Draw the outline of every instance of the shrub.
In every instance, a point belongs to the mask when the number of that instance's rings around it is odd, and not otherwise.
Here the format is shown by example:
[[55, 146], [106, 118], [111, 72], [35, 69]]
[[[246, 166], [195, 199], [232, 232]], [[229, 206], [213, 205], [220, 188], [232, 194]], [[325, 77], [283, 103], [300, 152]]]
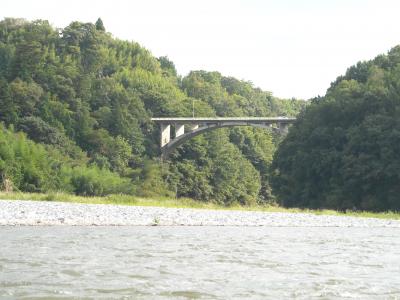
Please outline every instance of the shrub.
[[71, 170], [70, 178], [74, 193], [79, 195], [90, 196], [102, 196], [110, 194], [116, 194], [120, 193], [125, 194], [134, 194], [135, 190], [135, 186], [133, 184], [129, 179], [120, 177], [116, 174], [112, 172], [105, 169], [101, 169], [96, 166], [92, 166], [90, 167], [77, 167]]

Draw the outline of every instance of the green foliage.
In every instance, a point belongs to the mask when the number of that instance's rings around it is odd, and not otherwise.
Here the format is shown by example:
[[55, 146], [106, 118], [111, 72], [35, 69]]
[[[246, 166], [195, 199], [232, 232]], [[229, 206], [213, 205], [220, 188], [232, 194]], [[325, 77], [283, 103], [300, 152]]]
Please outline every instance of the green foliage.
[[24, 191], [35, 192], [57, 191], [72, 192], [81, 195], [99, 196], [103, 195], [119, 193], [132, 194], [135, 192], [135, 187], [129, 179], [120, 177], [116, 173], [93, 166], [89, 167], [81, 162], [79, 166], [74, 166], [77, 162], [66, 157], [59, 151], [52, 147], [45, 147], [30, 141], [23, 133], [14, 133], [12, 128], [8, 130], [0, 123], [0, 178], [8, 178], [13, 184], [15, 189]]
[[[202, 200], [207, 201], [213, 200], [221, 204], [230, 205], [236, 202], [243, 204], [249, 204], [257, 202], [261, 186], [259, 173], [251, 163], [244, 157], [240, 150], [229, 141], [228, 130], [218, 130], [194, 139], [183, 146], [173, 159], [174, 168], [178, 175], [177, 191], [179, 195], [183, 195]], [[188, 160], [183, 158], [188, 156]]]
[[56, 188], [58, 184], [57, 179], [59, 174], [57, 168], [61, 162], [58, 156], [48, 157], [48, 153], [43, 146], [34, 143], [26, 139], [25, 135], [21, 134], [15, 134], [12, 130], [7, 130], [0, 123], [0, 173], [2, 178], [6, 178], [12, 181], [15, 188], [21, 190], [34, 192], [42, 191], [46, 191], [53, 188]]
[[120, 193], [125, 194], [135, 194], [135, 187], [129, 179], [120, 177], [114, 173], [94, 166], [95, 167], [77, 167], [67, 171], [67, 174], [70, 178], [70, 182], [73, 192], [78, 195], [89, 196], [101, 196]]
[[316, 98], [300, 117], [276, 152], [273, 164], [274, 177], [272, 183], [275, 191], [283, 205], [317, 208], [356, 209], [380, 211], [387, 210], [400, 210], [399, 189], [400, 171], [400, 59], [400, 48], [396, 47], [385, 56], [379, 56], [372, 61], [359, 63], [348, 69], [347, 73], [336, 80], [323, 98]]
[[103, 31], [105, 31], [105, 28], [103, 22], [101, 18], [98, 18], [95, 24], [96, 30]]
[[260, 175], [251, 164], [251, 163], [242, 157], [240, 152], [234, 145], [230, 144], [222, 145], [219, 147], [213, 149], [213, 155], [212, 178], [211, 182], [214, 187], [213, 196], [218, 202], [226, 204], [231, 204], [236, 201], [242, 204], [252, 204], [256, 203], [260, 187]]
[[164, 164], [155, 161], [149, 160], [145, 160], [143, 166], [141, 174], [140, 172], [139, 180], [140, 184], [139, 185], [138, 195], [146, 197], [157, 196], [174, 196], [173, 191], [169, 190], [164, 178], [166, 175], [167, 171]]
[[178, 74], [174, 64], [168, 57], [164, 56], [158, 58], [162, 72], [165, 77], [177, 78]]
[[215, 111], [218, 116], [229, 116], [227, 117], [237, 116], [294, 116], [304, 108], [306, 104], [304, 101], [298, 101], [294, 99], [289, 100], [285, 100], [274, 98], [270, 92], [266, 92], [254, 87], [251, 82], [241, 81], [231, 77], [223, 77], [219, 72], [193, 71], [187, 77], [183, 78], [182, 86], [189, 96], [200, 99], [208, 104]]
[[[25, 133], [30, 140], [23, 135], [18, 135], [24, 150], [18, 152], [11, 141], [14, 133], [6, 133], [3, 159], [1, 163], [2, 172], [11, 178], [19, 189], [27, 191], [60, 190], [85, 195], [102, 195], [112, 193], [125, 193], [152, 196], [156, 195], [187, 197], [229, 205], [233, 203], [247, 204], [273, 201], [269, 185], [269, 166], [277, 141], [275, 136], [261, 129], [244, 129], [222, 130], [200, 136], [186, 143], [173, 153], [171, 164], [159, 162], [159, 130], [149, 119], [153, 116], [197, 116], [259, 116], [296, 115], [305, 105], [304, 101], [278, 99], [247, 82], [224, 76], [217, 72], [195, 71], [183, 78], [178, 75], [174, 63], [166, 57], [155, 58], [150, 52], [136, 43], [114, 39], [105, 29], [100, 17], [95, 24], [75, 22], [60, 30], [52, 28], [47, 21], [39, 20], [31, 22], [20, 19], [5, 19], [0, 22], [0, 121]], [[30, 161], [28, 156], [37, 157]]]

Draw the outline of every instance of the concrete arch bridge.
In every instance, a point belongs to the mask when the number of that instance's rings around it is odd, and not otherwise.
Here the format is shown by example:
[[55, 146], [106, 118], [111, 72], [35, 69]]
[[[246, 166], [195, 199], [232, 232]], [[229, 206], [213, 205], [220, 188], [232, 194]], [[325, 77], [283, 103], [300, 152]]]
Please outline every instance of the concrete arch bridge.
[[[163, 159], [167, 159], [169, 154], [180, 145], [192, 138], [205, 132], [220, 128], [238, 126], [250, 126], [275, 130], [276, 131], [282, 134], [286, 134], [288, 130], [288, 126], [294, 122], [297, 118], [279, 117], [235, 117], [231, 118], [221, 117], [214, 117], [212, 118], [152, 118], [151, 120], [160, 124], [160, 140], [161, 154]], [[174, 135], [171, 137], [171, 127], [174, 126]]]

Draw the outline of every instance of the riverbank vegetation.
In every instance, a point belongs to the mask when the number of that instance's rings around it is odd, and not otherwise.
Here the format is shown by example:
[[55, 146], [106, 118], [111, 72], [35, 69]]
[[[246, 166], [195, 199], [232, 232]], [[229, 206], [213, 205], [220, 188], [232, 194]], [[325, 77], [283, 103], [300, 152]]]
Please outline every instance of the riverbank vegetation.
[[125, 205], [140, 206], [147, 206], [171, 208], [211, 209], [214, 210], [233, 210], [250, 211], [271, 212], [294, 213], [301, 213], [321, 215], [351, 216], [355, 217], [374, 218], [400, 220], [400, 213], [393, 212], [389, 211], [385, 212], [351, 211], [350, 210], [343, 212], [325, 209], [314, 209], [287, 208], [277, 205], [263, 204], [244, 206], [237, 203], [229, 206], [222, 205], [215, 202], [205, 202], [187, 198], [153, 197], [149, 198], [126, 195], [117, 195], [115, 194], [102, 197], [97, 196], [91, 197], [78, 196], [64, 193], [26, 193], [16, 192], [10, 193], [0, 192], [0, 199], [9, 200], [47, 201], [78, 203], [95, 204]]
[[[118, 40], [107, 32], [100, 18], [95, 24], [74, 22], [62, 29], [52, 28], [46, 20], [29, 21], [7, 18], [0, 22], [0, 189], [7, 191], [72, 194], [89, 197], [122, 194], [150, 199], [195, 199], [202, 205], [229, 207], [233, 205], [260, 207], [298, 207], [306, 209], [331, 209], [345, 211], [400, 211], [400, 45], [370, 61], [358, 63], [334, 81], [325, 96], [307, 102], [294, 99], [280, 99], [246, 81], [224, 76], [217, 72], [193, 71], [183, 77], [178, 74], [172, 61], [165, 57], [155, 57], [138, 43]], [[247, 127], [215, 130], [196, 137], [179, 147], [166, 163], [159, 160], [159, 129], [150, 121], [151, 117], [189, 117], [194, 114], [199, 117], [272, 116], [299, 116], [286, 138], [263, 129]]]
[[150, 121], [150, 117], [189, 117], [194, 112], [196, 116], [295, 116], [307, 103], [293, 99], [279, 99], [247, 82], [224, 76], [217, 72], [194, 71], [183, 77], [177, 74], [174, 64], [166, 57], [155, 57], [138, 43], [119, 40], [107, 33], [100, 19], [95, 24], [74, 22], [62, 29], [52, 28], [46, 20], [29, 21], [9, 18], [0, 22], [0, 124], [0, 184], [3, 189], [42, 193], [53, 191], [88, 196], [99, 196], [118, 193], [140, 196], [188, 197], [205, 202], [213, 201], [225, 205], [232, 203], [251, 204], [273, 202], [269, 168], [280, 137], [263, 129], [248, 128], [223, 129], [197, 137], [179, 148], [171, 157], [170, 162], [161, 163], [159, 159], [159, 129]]
[[299, 115], [298, 120], [277, 150], [272, 166], [273, 171], [272, 186], [282, 205], [289, 207], [348, 209], [379, 211], [391, 210], [400, 211], [400, 46], [396, 46], [386, 55], [380, 55], [371, 61], [361, 62], [349, 68], [344, 76], [340, 76], [331, 85], [324, 97], [315, 98], [305, 111]]

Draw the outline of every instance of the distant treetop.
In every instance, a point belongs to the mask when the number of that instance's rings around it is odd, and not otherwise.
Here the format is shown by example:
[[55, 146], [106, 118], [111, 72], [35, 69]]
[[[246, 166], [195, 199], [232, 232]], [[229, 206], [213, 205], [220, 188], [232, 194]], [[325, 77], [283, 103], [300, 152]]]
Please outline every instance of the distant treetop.
[[105, 28], [103, 22], [101, 18], [98, 18], [95, 24], [97, 30], [101, 31], [105, 31]]

